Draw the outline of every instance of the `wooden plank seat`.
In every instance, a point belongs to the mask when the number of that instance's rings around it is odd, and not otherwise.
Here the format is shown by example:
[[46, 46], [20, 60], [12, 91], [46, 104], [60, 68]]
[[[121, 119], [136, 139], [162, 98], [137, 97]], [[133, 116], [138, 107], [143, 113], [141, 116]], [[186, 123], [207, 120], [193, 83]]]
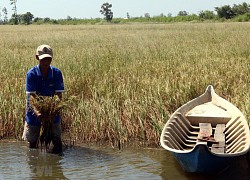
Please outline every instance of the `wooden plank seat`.
[[200, 130], [198, 136], [198, 142], [201, 141], [206, 141], [211, 143], [210, 146], [212, 152], [215, 153], [225, 153], [225, 146], [226, 148], [225, 140], [225, 136], [224, 132], [226, 128], [225, 125], [226, 124], [217, 124], [213, 135], [213, 131], [211, 123], [199, 123]]
[[214, 138], [216, 142], [216, 144], [213, 144], [211, 148], [211, 151], [215, 153], [225, 153], [226, 144], [225, 141], [225, 133], [224, 133], [226, 128], [225, 124], [217, 124], [215, 129]]
[[213, 140], [212, 137], [212, 128], [211, 123], [199, 123], [200, 130], [198, 136], [198, 140], [203, 141], [209, 141]]

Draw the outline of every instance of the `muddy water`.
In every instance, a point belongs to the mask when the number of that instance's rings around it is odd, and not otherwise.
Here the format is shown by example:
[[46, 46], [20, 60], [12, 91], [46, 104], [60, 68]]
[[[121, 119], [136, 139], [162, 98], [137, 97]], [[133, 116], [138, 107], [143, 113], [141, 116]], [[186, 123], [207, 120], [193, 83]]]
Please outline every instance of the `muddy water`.
[[200, 179], [250, 179], [248, 164], [245, 158], [235, 163], [228, 169], [216, 175], [201, 175], [186, 173], [183, 171], [173, 157], [167, 152], [161, 149], [124, 149], [120, 151], [105, 147], [105, 148], [98, 147], [76, 146], [73, 148], [64, 150], [63, 156], [43, 152], [40, 150], [30, 150], [27, 146], [25, 142], [5, 141], [0, 141], [0, 179], [81, 179], [130, 179], [157, 179], [177, 180]]

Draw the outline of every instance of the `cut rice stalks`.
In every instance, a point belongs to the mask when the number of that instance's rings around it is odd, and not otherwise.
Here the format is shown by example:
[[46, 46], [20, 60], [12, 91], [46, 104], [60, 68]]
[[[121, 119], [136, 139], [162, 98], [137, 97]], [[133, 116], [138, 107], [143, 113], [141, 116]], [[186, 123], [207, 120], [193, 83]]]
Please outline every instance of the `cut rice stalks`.
[[42, 116], [38, 118], [41, 122], [40, 141], [41, 148], [43, 148], [43, 144], [46, 151], [47, 150], [48, 150], [51, 142], [53, 138], [53, 127], [54, 119], [55, 119], [57, 115], [59, 115], [62, 109], [69, 105], [69, 104], [74, 98], [73, 96], [71, 97], [67, 100], [61, 100], [58, 95], [50, 96], [40, 96], [36, 95], [35, 97], [31, 96], [30, 97], [30, 104], [33, 109], [41, 113]]

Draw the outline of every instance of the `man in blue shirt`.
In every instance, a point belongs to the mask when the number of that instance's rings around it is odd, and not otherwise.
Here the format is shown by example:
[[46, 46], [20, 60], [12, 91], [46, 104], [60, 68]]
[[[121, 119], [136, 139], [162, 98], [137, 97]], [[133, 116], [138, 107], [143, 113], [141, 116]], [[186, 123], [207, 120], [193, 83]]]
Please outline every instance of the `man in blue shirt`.
[[[47, 115], [40, 112], [31, 106], [30, 107], [29, 101], [31, 96], [35, 98], [38, 96], [52, 96], [57, 95], [61, 100], [64, 89], [63, 77], [61, 72], [58, 68], [51, 66], [53, 56], [53, 52], [50, 46], [46, 45], [40, 45], [37, 49], [36, 54], [36, 58], [39, 62], [38, 65], [32, 68], [27, 72], [26, 81], [27, 106], [26, 115], [26, 120], [23, 135], [23, 139], [29, 141], [29, 148], [38, 148], [38, 144], [40, 133], [41, 119], [46, 119]], [[56, 115], [52, 128], [52, 134], [53, 152], [60, 152], [62, 149], [61, 132], [60, 119], [60, 115]]]

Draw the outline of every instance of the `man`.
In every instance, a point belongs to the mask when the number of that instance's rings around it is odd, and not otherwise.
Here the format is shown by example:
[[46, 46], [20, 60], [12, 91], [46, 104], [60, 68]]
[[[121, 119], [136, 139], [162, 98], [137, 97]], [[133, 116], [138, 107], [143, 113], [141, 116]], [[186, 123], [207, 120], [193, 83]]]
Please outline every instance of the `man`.
[[[64, 89], [63, 77], [61, 72], [58, 68], [51, 66], [53, 55], [53, 51], [49, 45], [40, 45], [37, 49], [36, 54], [36, 58], [38, 61], [38, 65], [32, 68], [27, 72], [26, 81], [27, 106], [26, 115], [26, 121], [24, 126], [23, 139], [29, 141], [29, 148], [38, 148], [39, 137], [40, 135], [41, 119], [44, 119], [48, 116], [45, 114], [43, 114], [30, 105], [29, 101], [31, 96], [35, 98], [38, 96], [51, 96], [58, 95], [61, 100], [62, 96]], [[52, 139], [53, 147], [52, 151], [56, 153], [60, 153], [62, 149], [61, 132], [60, 119], [60, 115], [58, 115], [54, 118], [54, 122], [52, 126]]]

